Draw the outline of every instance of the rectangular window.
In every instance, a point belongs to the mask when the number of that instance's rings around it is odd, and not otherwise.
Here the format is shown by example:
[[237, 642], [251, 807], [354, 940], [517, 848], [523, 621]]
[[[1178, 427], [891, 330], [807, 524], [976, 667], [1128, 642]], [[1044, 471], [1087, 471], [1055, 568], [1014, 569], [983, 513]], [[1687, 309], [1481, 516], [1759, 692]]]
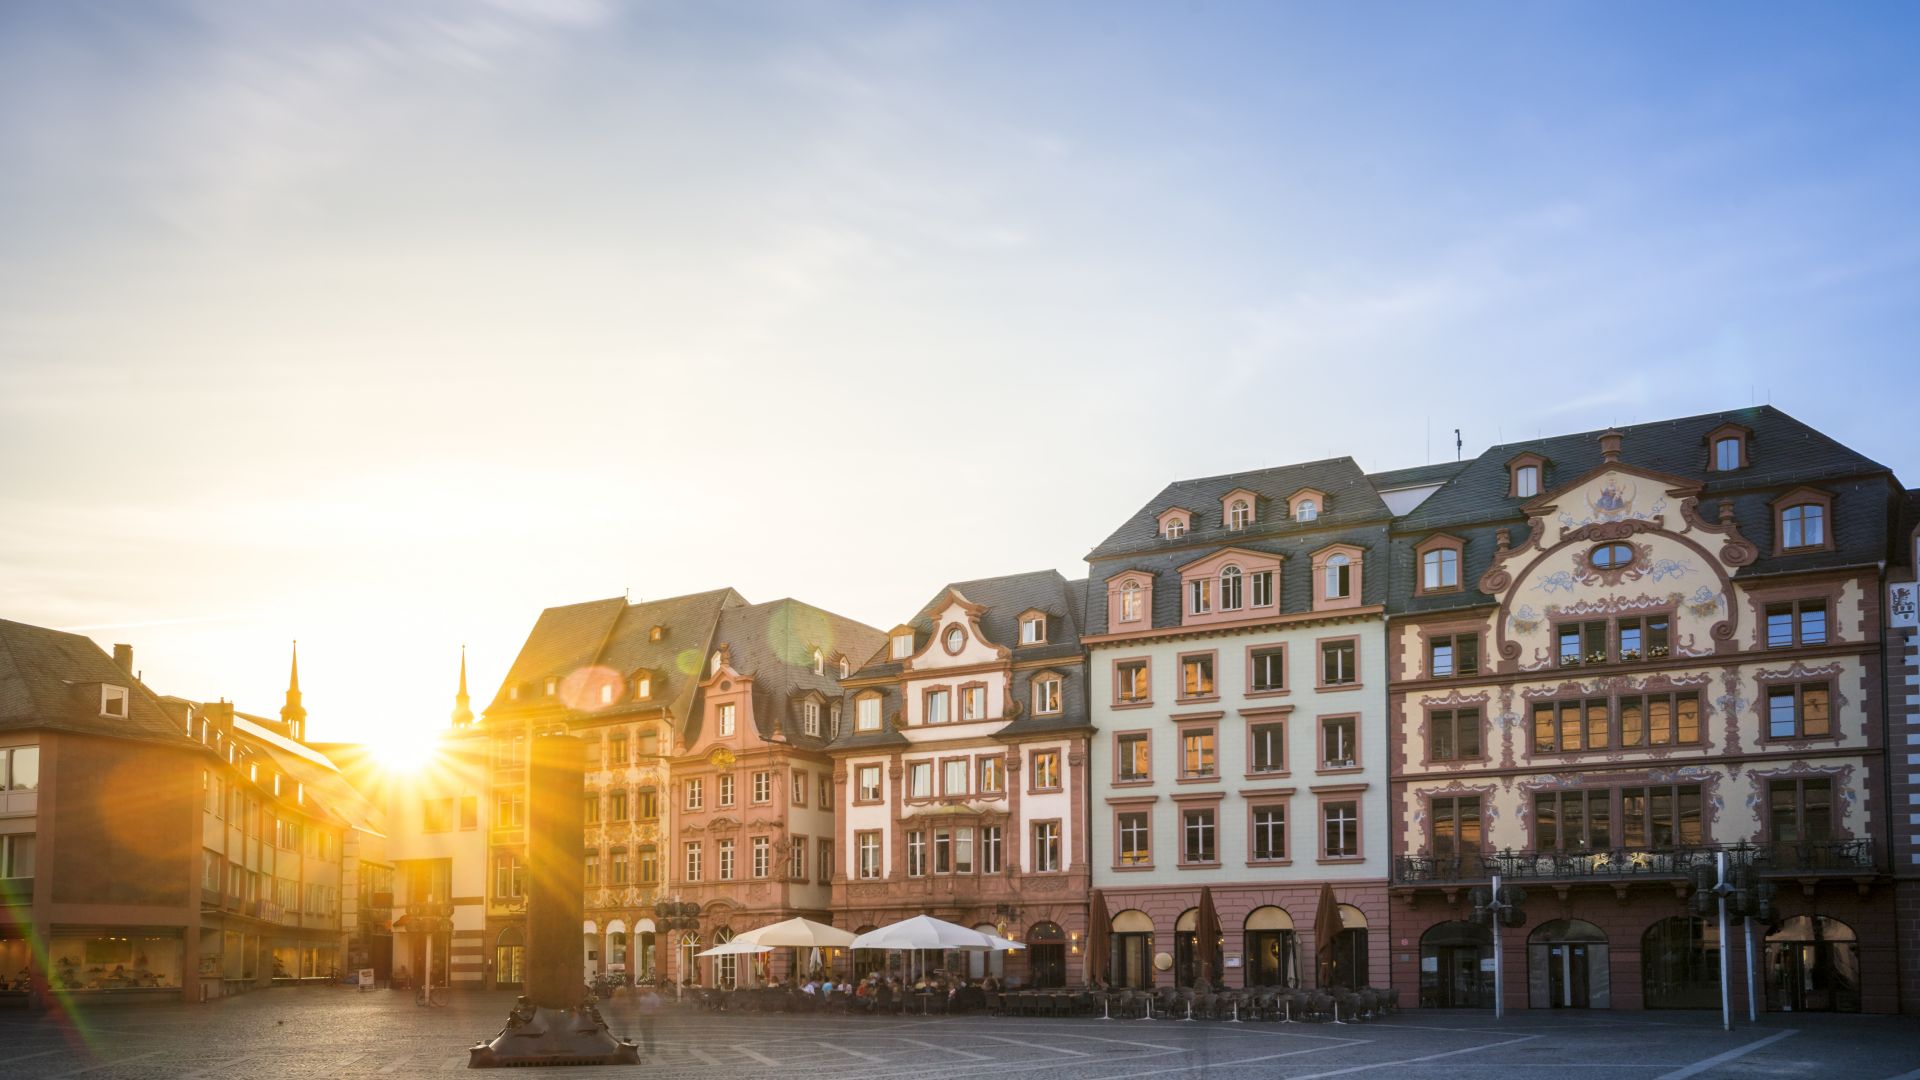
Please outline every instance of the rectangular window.
[[925, 724], [946, 724], [950, 719], [948, 691], [942, 689], [929, 691], [925, 695]]
[[806, 882], [808, 866], [807, 849], [807, 840], [803, 837], [796, 837], [793, 841], [790, 853], [790, 862], [789, 875], [791, 879], [800, 882]]
[[878, 764], [860, 765], [857, 771], [857, 800], [865, 802], [879, 801], [882, 796], [881, 782], [882, 770]]
[[736, 802], [736, 781], [734, 775], [729, 773], [720, 775], [717, 780], [717, 798], [719, 807], [733, 807]]
[[981, 873], [992, 874], [1001, 872], [1003, 855], [1002, 826], [982, 826], [981, 831]]
[[1199, 654], [1181, 657], [1182, 682], [1181, 693], [1184, 698], [1211, 696], [1215, 693], [1214, 672], [1214, 658], [1212, 654]]
[[507, 829], [524, 827], [525, 798], [523, 794], [516, 792], [502, 794], [497, 797], [495, 827]]
[[1033, 870], [1038, 873], [1057, 872], [1062, 868], [1061, 857], [1061, 827], [1058, 821], [1035, 822], [1032, 827], [1033, 849]]
[[1120, 866], [1145, 866], [1151, 864], [1148, 814], [1143, 811], [1129, 811], [1116, 815], [1116, 864]]
[[722, 839], [717, 842], [718, 856], [717, 860], [718, 880], [727, 881], [733, 880], [735, 873], [735, 861], [736, 841], [732, 839]]
[[596, 824], [600, 821], [601, 797], [598, 793], [585, 795], [583, 802], [583, 818], [585, 823], [589, 825]]
[[525, 865], [515, 854], [501, 854], [496, 860], [495, 896], [510, 899], [519, 897], [524, 894], [525, 878]]
[[1251, 821], [1252, 834], [1251, 858], [1256, 861], [1286, 859], [1287, 855], [1285, 809], [1283, 804], [1253, 807]]
[[1775, 739], [1814, 738], [1831, 735], [1828, 685], [1822, 682], [1769, 687], [1767, 692], [1769, 737]]
[[1250, 772], [1259, 773], [1281, 772], [1286, 770], [1285, 739], [1285, 723], [1276, 721], [1252, 724], [1249, 728], [1249, 752]]
[[1049, 677], [1036, 679], [1032, 684], [1033, 707], [1035, 715], [1053, 715], [1061, 712], [1061, 679]]
[[687, 810], [699, 810], [704, 808], [704, 787], [702, 778], [689, 778], [686, 783], [685, 795], [686, 799], [685, 805]]
[[793, 770], [790, 775], [791, 791], [790, 800], [793, 806], [802, 807], [807, 806], [807, 793], [808, 773], [800, 770]]
[[1769, 648], [1822, 644], [1827, 641], [1827, 604], [1825, 600], [1804, 600], [1796, 602], [1771, 603], [1765, 607], [1767, 643]]
[[1258, 571], [1250, 574], [1251, 584], [1251, 606], [1257, 608], [1274, 606], [1273, 571]]
[[861, 731], [878, 731], [881, 725], [881, 703], [878, 697], [860, 698], [856, 703], [856, 730]]
[[1213, 607], [1213, 581], [1211, 577], [1202, 577], [1189, 582], [1190, 613], [1195, 615], [1212, 613]]
[[979, 757], [979, 780], [978, 791], [983, 794], [996, 794], [1004, 791], [1004, 759], [997, 755]]
[[1604, 663], [1608, 661], [1607, 642], [1607, 625], [1603, 620], [1583, 623], [1570, 623], [1560, 625], [1557, 630], [1559, 662], [1561, 666], [1577, 666], [1584, 664]]
[[629, 741], [626, 735], [616, 735], [609, 740], [608, 765], [623, 765], [629, 761]]
[[1253, 649], [1249, 655], [1249, 689], [1253, 692], [1274, 692], [1286, 689], [1286, 650], [1282, 647]]
[[834, 880], [835, 872], [832, 845], [830, 841], [822, 840], [818, 846], [818, 881], [823, 884], [829, 884]]
[[1145, 660], [1120, 662], [1116, 666], [1117, 701], [1124, 704], [1144, 703], [1150, 700], [1149, 662]]
[[1696, 847], [1702, 842], [1701, 787], [1697, 785], [1664, 786], [1624, 788], [1621, 793], [1621, 814], [1624, 844], [1632, 848]]
[[1607, 790], [1539, 792], [1534, 797], [1535, 848], [1545, 851], [1602, 851], [1610, 849], [1613, 841], [1611, 825], [1611, 792]]
[[907, 834], [907, 875], [912, 876], [924, 876], [926, 872], [926, 837], [923, 832], [915, 831]]
[[964, 688], [961, 692], [962, 720], [978, 720], [986, 718], [986, 688], [978, 686]]
[[952, 870], [952, 844], [951, 831], [945, 827], [935, 829], [933, 835], [934, 873], [939, 874], [950, 874]]
[[612, 885], [625, 885], [629, 883], [629, 858], [627, 852], [623, 849], [614, 849], [611, 854]]
[[1351, 685], [1357, 682], [1356, 658], [1357, 654], [1357, 643], [1350, 640], [1321, 643], [1321, 663], [1322, 685], [1329, 686]]
[[1211, 777], [1217, 775], [1217, 765], [1215, 731], [1210, 727], [1192, 727], [1182, 730], [1182, 765], [1181, 776], [1186, 777]]
[[1429, 677], [1440, 678], [1479, 674], [1479, 634], [1452, 634], [1439, 636], [1429, 640]]
[[1150, 780], [1150, 739], [1146, 733], [1127, 733], [1115, 736], [1116, 777], [1122, 782], [1137, 782]]
[[803, 729], [806, 735], [817, 736], [821, 735], [820, 706], [818, 702], [806, 702], [803, 706]]
[[0, 838], [0, 878], [13, 879], [28, 879], [35, 877], [35, 860], [36, 838], [34, 834], [12, 834]]
[[1480, 758], [1480, 709], [1436, 710], [1429, 715], [1428, 728], [1428, 745], [1430, 761], [1470, 760]]
[[1664, 615], [1622, 618], [1617, 623], [1618, 660], [1625, 662], [1666, 658], [1669, 654], [1670, 618]]
[[1044, 641], [1044, 633], [1045, 621], [1043, 617], [1030, 617], [1022, 620], [1021, 625], [1021, 642], [1026, 645], [1037, 644]]
[[459, 798], [459, 826], [461, 830], [473, 830], [477, 828], [478, 810], [478, 795], [464, 795]]
[[1034, 751], [1031, 758], [1031, 781], [1032, 789], [1038, 791], [1058, 790], [1062, 783], [1060, 768], [1060, 756], [1058, 750]]
[[1357, 857], [1359, 853], [1359, 841], [1357, 801], [1335, 801], [1322, 804], [1324, 848], [1324, 857], [1331, 858]]
[[1430, 819], [1432, 835], [1431, 851], [1437, 857], [1447, 858], [1478, 853], [1481, 841], [1481, 810], [1479, 796], [1436, 797], [1430, 803]]
[[968, 794], [969, 760], [962, 758], [946, 759], [942, 764], [943, 774], [942, 794], [948, 796], [963, 796]]
[[1774, 843], [1811, 843], [1832, 840], [1832, 781], [1827, 778], [1803, 778], [1790, 780], [1777, 780], [1769, 782], [1770, 836]]
[[1216, 812], [1212, 807], [1183, 810], [1182, 819], [1182, 862], [1187, 863], [1213, 863], [1217, 861], [1216, 837], [1217, 833]]
[[972, 874], [974, 870], [974, 829], [968, 825], [954, 828], [953, 838], [954, 852], [954, 872], [958, 874]]
[[770, 875], [770, 838], [762, 836], [752, 838], [752, 874], [755, 879], [764, 879]]
[[642, 788], [638, 794], [637, 819], [643, 821], [657, 820], [659, 816], [658, 807], [658, 792], [652, 788]]
[[717, 713], [717, 736], [722, 737], [730, 737], [735, 733], [736, 707], [732, 702], [719, 705]]
[[834, 803], [833, 788], [831, 775], [823, 773], [817, 778], [818, 808], [829, 811], [833, 809]]
[[1322, 770], [1355, 768], [1357, 764], [1356, 718], [1351, 716], [1321, 718], [1321, 728]]
[[880, 877], [881, 834], [877, 831], [863, 831], [856, 834], [857, 868], [858, 877], [864, 880], [873, 880]]
[[696, 883], [702, 880], [702, 869], [701, 860], [702, 852], [700, 843], [696, 841], [684, 843], [684, 865], [685, 871], [684, 878], [687, 882]]
[[[426, 799], [423, 804], [423, 831], [428, 833], [450, 831], [452, 827], [453, 798]], [[230, 819], [235, 815], [229, 814]]]
[[908, 764], [908, 797], [915, 799], [928, 799], [932, 797], [933, 791], [932, 787], [933, 781], [932, 762], [920, 761]]
[[771, 802], [771, 771], [761, 770], [753, 773], [751, 779], [751, 786], [752, 800], [754, 804], [765, 804]]

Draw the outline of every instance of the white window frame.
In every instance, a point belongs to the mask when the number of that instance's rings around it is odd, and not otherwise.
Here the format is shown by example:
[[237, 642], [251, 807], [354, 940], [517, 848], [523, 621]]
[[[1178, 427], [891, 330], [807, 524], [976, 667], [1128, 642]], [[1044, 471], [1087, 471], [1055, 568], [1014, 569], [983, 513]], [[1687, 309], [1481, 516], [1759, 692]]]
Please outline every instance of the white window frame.
[[881, 727], [881, 703], [878, 696], [856, 699], [856, 731], [878, 731]]
[[765, 836], [757, 836], [752, 838], [752, 856], [751, 871], [753, 879], [766, 879], [770, 873], [771, 840]]
[[[1323, 566], [1323, 596], [1329, 600], [1350, 598], [1352, 583], [1351, 567], [1352, 559], [1344, 553], [1337, 553], [1328, 557]], [[1343, 568], [1348, 570], [1344, 582], [1340, 572]]]
[[128, 688], [112, 685], [103, 685], [101, 689], [100, 712], [102, 716], [124, 719], [130, 715], [130, 694]]
[[688, 779], [684, 797], [685, 808], [689, 810], [700, 810], [704, 808], [704, 791], [703, 778], [696, 777]]
[[1513, 486], [1515, 497], [1530, 498], [1539, 495], [1539, 466], [1531, 464], [1520, 466], [1514, 470]]
[[[923, 700], [923, 723], [929, 725], [951, 723], [953, 718], [950, 691], [941, 688], [926, 691]], [[936, 710], [936, 701], [939, 706]]]
[[1136, 581], [1129, 580], [1121, 586], [1120, 622], [1137, 622], [1143, 617], [1143, 605], [1144, 591]]
[[1245, 500], [1235, 500], [1229, 509], [1228, 528], [1235, 531], [1243, 530], [1251, 524], [1252, 518], [1252, 508]]
[[897, 634], [891, 640], [891, 657], [896, 660], [904, 659], [912, 655], [913, 649], [913, 636], [909, 634]]
[[1725, 436], [1715, 441], [1715, 471], [1736, 471], [1740, 466], [1742, 440], [1736, 436]]
[[1212, 576], [1203, 576], [1189, 581], [1189, 613], [1196, 615], [1209, 614], [1213, 611], [1214, 595], [1213, 596], [1214, 580]]
[[1021, 642], [1026, 645], [1045, 643], [1045, 617], [1036, 616], [1023, 619], [1021, 626]]
[[1061, 700], [1062, 694], [1061, 680], [1057, 677], [1048, 677], [1033, 680], [1033, 707], [1035, 715], [1054, 715], [1060, 713], [1062, 706]]
[[803, 704], [803, 729], [807, 735], [818, 737], [821, 733], [820, 706], [818, 702], [808, 701]]
[[1230, 564], [1221, 569], [1219, 577], [1219, 591], [1220, 611], [1236, 611], [1241, 609], [1243, 605], [1244, 593], [1243, 589], [1244, 575], [1239, 566]]
[[722, 703], [716, 707], [716, 732], [719, 737], [730, 737], [735, 734], [736, 720], [736, 705], [732, 703]]
[[[877, 764], [862, 764], [856, 768], [856, 799], [863, 802], [879, 801], [884, 799], [884, 775], [882, 767]], [[872, 778], [871, 787], [867, 783], [867, 778], [870, 773]]]

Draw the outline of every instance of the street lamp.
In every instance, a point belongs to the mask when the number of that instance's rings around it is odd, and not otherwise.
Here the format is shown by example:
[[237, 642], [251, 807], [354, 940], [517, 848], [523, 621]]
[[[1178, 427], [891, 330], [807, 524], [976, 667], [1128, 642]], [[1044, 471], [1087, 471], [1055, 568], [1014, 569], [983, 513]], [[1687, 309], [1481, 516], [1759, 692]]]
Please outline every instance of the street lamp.
[[1759, 881], [1751, 861], [1744, 861], [1728, 870], [1726, 850], [1717, 851], [1714, 866], [1695, 865], [1690, 874], [1694, 890], [1689, 902], [1691, 913], [1703, 918], [1718, 908], [1720, 979], [1724, 1030], [1731, 1030], [1730, 984], [1728, 950], [1728, 918], [1735, 914], [1744, 920], [1747, 988], [1750, 1021], [1757, 1021], [1757, 1003], [1755, 995], [1753, 925], [1754, 918], [1769, 922], [1773, 919], [1773, 900], [1778, 888], [1771, 883]]
[[1492, 889], [1476, 888], [1469, 891], [1469, 899], [1473, 906], [1471, 918], [1475, 923], [1490, 927], [1493, 940], [1494, 990], [1496, 1019], [1504, 1018], [1504, 977], [1501, 927], [1519, 928], [1526, 923], [1526, 914], [1522, 907], [1527, 897], [1525, 889], [1518, 886], [1502, 886], [1501, 874], [1492, 875]]

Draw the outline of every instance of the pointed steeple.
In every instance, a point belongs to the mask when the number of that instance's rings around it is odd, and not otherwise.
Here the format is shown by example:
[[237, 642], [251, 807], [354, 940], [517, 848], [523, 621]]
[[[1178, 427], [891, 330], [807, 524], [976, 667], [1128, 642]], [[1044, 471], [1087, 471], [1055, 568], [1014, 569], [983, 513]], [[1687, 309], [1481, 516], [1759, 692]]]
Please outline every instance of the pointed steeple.
[[293, 647], [289, 686], [286, 693], [286, 700], [280, 714], [290, 736], [297, 740], [304, 739], [304, 722], [308, 714], [302, 703], [302, 698], [298, 678], [297, 640], [294, 640]]
[[467, 685], [466, 656], [464, 643], [462, 647], [458, 693], [456, 695], [456, 706], [451, 716], [454, 728], [467, 728], [473, 723], [474, 715], [471, 709]]

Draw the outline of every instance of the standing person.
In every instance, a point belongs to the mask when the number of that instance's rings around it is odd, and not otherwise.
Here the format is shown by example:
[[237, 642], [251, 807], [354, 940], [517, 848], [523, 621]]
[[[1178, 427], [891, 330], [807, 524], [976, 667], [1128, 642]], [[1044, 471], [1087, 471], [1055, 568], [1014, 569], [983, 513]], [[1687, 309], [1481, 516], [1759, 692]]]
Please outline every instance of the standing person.
[[638, 1018], [643, 1040], [643, 1054], [651, 1056], [655, 1051], [655, 1033], [656, 1019], [661, 1003], [661, 999], [652, 984], [646, 984], [640, 992], [637, 1001]]

